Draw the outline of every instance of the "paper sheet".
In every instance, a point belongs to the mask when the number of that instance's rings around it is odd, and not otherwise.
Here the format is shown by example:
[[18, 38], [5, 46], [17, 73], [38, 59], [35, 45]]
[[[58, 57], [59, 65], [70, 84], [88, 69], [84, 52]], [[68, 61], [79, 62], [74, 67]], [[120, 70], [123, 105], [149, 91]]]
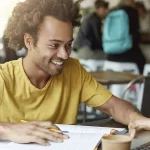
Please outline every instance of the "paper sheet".
[[[58, 125], [61, 130], [64, 131], [69, 131], [68, 136], [69, 134], [70, 138], [65, 140], [63, 143], [56, 143], [50, 142], [51, 145], [49, 146], [43, 146], [36, 144], [19, 144], [11, 142], [6, 144], [0, 144], [0, 150], [38, 150], [76, 150], [85, 150], [83, 149], [90, 150], [94, 150], [95, 147], [100, 140], [102, 136], [106, 133], [110, 133], [110, 132], [112, 128], [94, 127], [85, 126], [73, 125]], [[118, 130], [123, 130], [120, 128], [114, 128]]]

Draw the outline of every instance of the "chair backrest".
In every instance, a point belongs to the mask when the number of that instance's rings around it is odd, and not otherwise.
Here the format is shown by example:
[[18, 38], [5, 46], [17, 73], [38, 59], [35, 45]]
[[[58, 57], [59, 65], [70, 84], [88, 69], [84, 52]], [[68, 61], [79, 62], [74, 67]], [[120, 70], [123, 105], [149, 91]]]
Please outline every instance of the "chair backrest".
[[[143, 82], [141, 85], [141, 87], [139, 93], [138, 100], [137, 107], [141, 112], [143, 100], [144, 91], [144, 88], [145, 86]], [[146, 76], [148, 76], [150, 75], [150, 64], [145, 64], [144, 67], [143, 75]], [[148, 77], [147, 77], [146, 82], [148, 79]]]
[[88, 72], [92, 72], [96, 71], [104, 69], [103, 68], [104, 60], [100, 60], [88, 59], [79, 59], [79, 60], [81, 64]]
[[141, 113], [146, 117], [150, 117], [150, 76], [146, 76], [148, 77], [145, 77], [144, 86], [143, 93], [142, 102], [141, 109]]
[[103, 71], [104, 70], [110, 70], [114, 71], [127, 72], [131, 72], [137, 74], [139, 74], [139, 70], [137, 64], [132, 62], [119, 62], [109, 61], [108, 60], [104, 61]]
[[144, 67], [143, 75], [146, 76], [150, 74], [150, 64], [145, 64]]

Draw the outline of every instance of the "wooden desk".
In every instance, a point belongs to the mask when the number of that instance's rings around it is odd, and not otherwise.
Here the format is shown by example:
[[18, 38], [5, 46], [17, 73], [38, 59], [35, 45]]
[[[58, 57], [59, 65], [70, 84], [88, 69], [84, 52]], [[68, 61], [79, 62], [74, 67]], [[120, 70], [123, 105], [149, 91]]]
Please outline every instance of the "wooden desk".
[[[106, 119], [102, 120], [89, 122], [83, 123], [80, 125], [92, 126], [107, 127], [123, 128], [127, 128], [127, 126], [121, 124], [113, 120], [115, 119], [111, 118], [110, 119]], [[144, 131], [137, 133], [136, 137], [132, 140], [131, 149], [134, 148], [135, 148], [144, 144], [150, 142], [150, 131]]]
[[91, 75], [100, 83], [104, 85], [108, 85], [107, 86], [114, 84], [126, 84], [133, 80], [133, 79], [138, 78], [143, 76], [141, 75], [136, 75], [129, 72], [122, 72], [106, 71], [98, 71], [94, 72], [90, 72]]
[[117, 122], [112, 118], [108, 118], [108, 119], [99, 120], [97, 121], [93, 121], [89, 122], [81, 123], [81, 125], [90, 126], [94, 126], [107, 127], [111, 127], [122, 128], [126, 128], [128, 127], [124, 125]]

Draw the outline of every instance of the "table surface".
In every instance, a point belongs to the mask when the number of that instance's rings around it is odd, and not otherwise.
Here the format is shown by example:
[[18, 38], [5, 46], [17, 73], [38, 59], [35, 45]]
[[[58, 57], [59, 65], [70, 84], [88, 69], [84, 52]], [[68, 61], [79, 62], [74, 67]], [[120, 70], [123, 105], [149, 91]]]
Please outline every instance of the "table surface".
[[[110, 119], [106, 119], [95, 121], [82, 123], [81, 125], [89, 126], [93, 126], [106, 127], [123, 128], [127, 128], [127, 126], [121, 124], [113, 120], [115, 119], [111, 118], [108, 118]], [[144, 144], [150, 142], [150, 131], [142, 131], [138, 133], [137, 132], [136, 136], [132, 141], [131, 145], [131, 149], [135, 148]], [[99, 150], [101, 150], [100, 148]]]
[[107, 127], [111, 127], [122, 128], [126, 128], [128, 127], [124, 125], [117, 122], [112, 118], [107, 118], [109, 119], [104, 119], [96, 121], [87, 122], [83, 123], [81, 123], [81, 125], [90, 126], [94, 126]]
[[129, 72], [122, 72], [106, 71], [97, 71], [95, 72], [90, 72], [91, 75], [100, 83], [104, 85], [119, 84], [126, 84], [133, 80], [133, 79], [138, 78], [143, 76], [141, 75], [139, 75], [133, 74]]

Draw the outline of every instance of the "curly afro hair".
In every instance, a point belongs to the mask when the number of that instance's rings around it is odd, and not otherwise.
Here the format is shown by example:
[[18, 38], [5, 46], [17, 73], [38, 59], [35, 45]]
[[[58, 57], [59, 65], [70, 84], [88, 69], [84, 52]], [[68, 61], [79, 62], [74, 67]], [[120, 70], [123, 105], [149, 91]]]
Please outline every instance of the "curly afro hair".
[[5, 38], [7, 38], [9, 42], [8, 41], [8, 46], [13, 49], [15, 50], [19, 50], [26, 47], [24, 43], [24, 33], [28, 33], [33, 37], [34, 41], [34, 42], [35, 47], [38, 39], [37, 37], [38, 29], [39, 25], [43, 22], [45, 16], [53, 16], [53, 17], [62, 21], [71, 21], [74, 27], [79, 25], [81, 16], [79, 12], [79, 8], [80, 2], [83, 0], [78, 0], [74, 2], [73, 0], [27, 0], [23, 2], [19, 2], [12, 12], [12, 16], [9, 20], [7, 27], [5, 31]]

